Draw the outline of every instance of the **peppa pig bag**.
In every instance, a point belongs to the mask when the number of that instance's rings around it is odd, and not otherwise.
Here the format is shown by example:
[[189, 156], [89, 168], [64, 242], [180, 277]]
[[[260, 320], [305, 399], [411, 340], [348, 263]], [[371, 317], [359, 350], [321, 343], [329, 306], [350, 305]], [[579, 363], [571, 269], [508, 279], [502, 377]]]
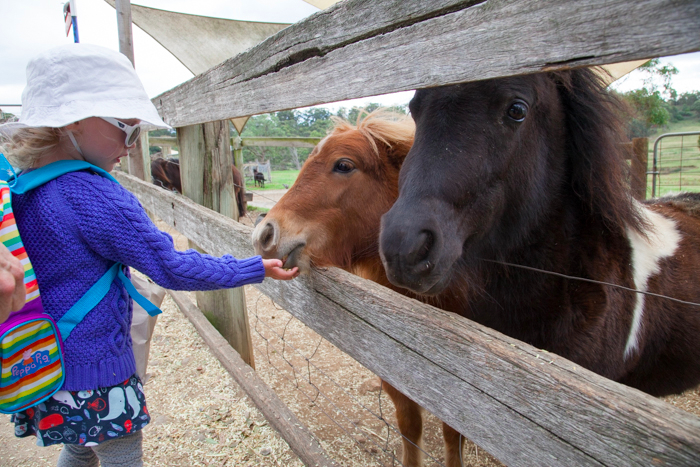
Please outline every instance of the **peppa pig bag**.
[[113, 281], [118, 277], [133, 299], [153, 317], [162, 311], [138, 293], [123, 271], [123, 265], [116, 263], [56, 322], [44, 311], [36, 276], [21, 240], [14, 218], [11, 202], [11, 193], [24, 193], [66, 173], [79, 170], [90, 170], [117, 182], [109, 173], [84, 161], [59, 161], [17, 177], [6, 159], [0, 153], [0, 241], [23, 263], [25, 272], [26, 302], [21, 310], [11, 313], [8, 319], [0, 325], [0, 413], [12, 414], [43, 402], [60, 389], [65, 379], [62, 352], [63, 340], [67, 339], [73, 329], [102, 299], [108, 292]]

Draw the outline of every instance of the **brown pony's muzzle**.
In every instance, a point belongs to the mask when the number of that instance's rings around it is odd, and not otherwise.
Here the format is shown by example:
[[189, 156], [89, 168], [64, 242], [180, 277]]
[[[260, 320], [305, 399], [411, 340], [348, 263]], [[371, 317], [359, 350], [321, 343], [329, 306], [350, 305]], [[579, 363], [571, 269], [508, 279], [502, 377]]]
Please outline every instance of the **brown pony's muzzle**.
[[303, 237], [290, 237], [281, 235], [281, 230], [277, 222], [273, 219], [265, 219], [257, 225], [252, 235], [253, 245], [257, 254], [261, 255], [264, 259], [280, 259], [284, 261], [284, 267], [288, 269], [298, 265], [302, 269], [303, 264], [300, 263], [302, 252], [307, 243]]

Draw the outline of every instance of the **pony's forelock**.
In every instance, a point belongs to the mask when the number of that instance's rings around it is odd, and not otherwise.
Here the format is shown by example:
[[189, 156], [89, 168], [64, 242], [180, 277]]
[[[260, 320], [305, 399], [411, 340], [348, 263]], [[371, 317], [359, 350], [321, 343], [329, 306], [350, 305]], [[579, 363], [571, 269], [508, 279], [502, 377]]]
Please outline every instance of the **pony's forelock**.
[[357, 131], [366, 138], [375, 154], [379, 156], [379, 150], [376, 141], [380, 141], [390, 148], [401, 144], [410, 146], [413, 141], [415, 130], [415, 125], [413, 121], [409, 116], [387, 110], [386, 108], [380, 108], [368, 113], [364, 109], [359, 113], [357, 123], [354, 125], [346, 120], [335, 116], [331, 116], [334, 126], [329, 135], [340, 134], [349, 131]]

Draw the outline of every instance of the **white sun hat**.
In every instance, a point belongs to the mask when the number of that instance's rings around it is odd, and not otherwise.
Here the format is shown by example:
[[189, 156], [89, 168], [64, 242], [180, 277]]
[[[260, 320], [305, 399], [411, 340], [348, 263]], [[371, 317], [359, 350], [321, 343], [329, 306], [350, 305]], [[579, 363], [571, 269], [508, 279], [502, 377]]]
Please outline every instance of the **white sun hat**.
[[0, 125], [0, 132], [10, 135], [19, 128], [36, 127], [50, 127], [59, 128], [90, 117], [110, 117], [118, 119], [140, 119], [143, 131], [160, 128], [170, 128], [159, 116], [130, 61], [123, 54], [103, 47], [87, 44], [70, 44], [51, 49], [31, 59], [27, 66], [27, 85], [22, 94], [22, 111], [19, 121]]

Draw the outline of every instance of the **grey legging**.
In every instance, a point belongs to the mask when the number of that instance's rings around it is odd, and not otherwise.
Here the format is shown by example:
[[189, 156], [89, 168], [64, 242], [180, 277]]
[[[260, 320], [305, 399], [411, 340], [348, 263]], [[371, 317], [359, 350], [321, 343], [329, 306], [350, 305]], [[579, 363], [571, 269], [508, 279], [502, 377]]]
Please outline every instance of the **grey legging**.
[[139, 430], [130, 435], [103, 442], [95, 446], [88, 447], [77, 445], [68, 444], [64, 445], [58, 460], [57, 467], [96, 467], [100, 465], [103, 467], [143, 467], [142, 452], [142, 432]]

